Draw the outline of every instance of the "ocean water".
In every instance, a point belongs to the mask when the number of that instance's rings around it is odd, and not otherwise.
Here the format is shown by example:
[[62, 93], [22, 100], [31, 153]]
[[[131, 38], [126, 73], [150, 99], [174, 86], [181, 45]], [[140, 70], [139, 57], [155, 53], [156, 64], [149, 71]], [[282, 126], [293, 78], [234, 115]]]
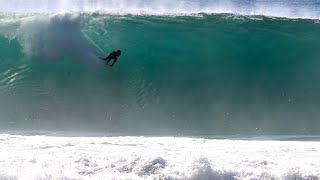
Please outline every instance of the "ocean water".
[[[318, 109], [320, 102], [319, 68], [320, 46], [320, 1], [296, 0], [292, 1], [236, 0], [223, 1], [215, 0], [62, 0], [53, 1], [49, 0], [13, 1], [0, 0], [0, 179], [287, 179], [320, 179], [320, 113]], [[120, 48], [123, 53], [113, 68], [107, 66], [98, 58]]]

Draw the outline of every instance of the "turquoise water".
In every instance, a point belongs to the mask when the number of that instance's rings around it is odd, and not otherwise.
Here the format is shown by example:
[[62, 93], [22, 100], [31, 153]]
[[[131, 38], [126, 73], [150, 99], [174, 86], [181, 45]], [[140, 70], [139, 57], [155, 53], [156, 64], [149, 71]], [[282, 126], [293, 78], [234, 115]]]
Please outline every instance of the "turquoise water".
[[[116, 15], [101, 13], [75, 13], [56, 14], [2, 14], [0, 21], [0, 108], [0, 124], [2, 130], [33, 131], [70, 131], [107, 132], [137, 134], [236, 135], [266, 135], [270, 134], [303, 135], [319, 134], [320, 129], [318, 105], [319, 106], [320, 75], [318, 69], [320, 53], [319, 22], [315, 19], [296, 19], [255, 15], [251, 16], [228, 14], [198, 14], [177, 16], [157, 15]], [[115, 49], [121, 49], [124, 53], [113, 68], [104, 65], [96, 56], [104, 56]]]

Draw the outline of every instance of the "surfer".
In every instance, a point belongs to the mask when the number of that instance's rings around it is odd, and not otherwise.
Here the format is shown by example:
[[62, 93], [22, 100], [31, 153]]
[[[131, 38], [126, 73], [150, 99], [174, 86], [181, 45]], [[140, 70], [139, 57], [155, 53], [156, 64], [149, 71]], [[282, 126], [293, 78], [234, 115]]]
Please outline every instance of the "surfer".
[[[115, 64], [118, 58], [121, 54], [121, 50], [116, 50], [118, 51], [114, 51], [109, 54], [106, 58], [98, 57], [102, 60], [107, 61], [107, 63], [105, 63], [111, 67]], [[107, 64], [112, 60], [113, 60], [113, 63], [111, 65]]]

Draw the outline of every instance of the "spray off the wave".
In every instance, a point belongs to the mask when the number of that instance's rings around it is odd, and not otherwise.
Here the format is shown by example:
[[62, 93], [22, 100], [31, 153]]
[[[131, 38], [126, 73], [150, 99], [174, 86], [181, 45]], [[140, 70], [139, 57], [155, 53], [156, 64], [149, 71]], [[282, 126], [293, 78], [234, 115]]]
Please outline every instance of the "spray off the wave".
[[213, 13], [227, 13], [247, 15], [261, 15], [292, 18], [319, 18], [320, 3], [316, 1], [281, 1], [281, 2], [273, 0], [267, 2], [262, 0], [252, 0], [248, 1], [236, 0], [177, 0], [173, 1], [167, 0], [154, 0], [150, 1], [140, 0], [84, 0], [80, 1], [72, 0], [43, 1], [43, 0], [24, 1], [14, 0], [12, 1], [0, 0], [1, 5], [0, 12], [11, 13], [11, 12], [20, 13], [54, 13], [77, 12], [96, 12], [98, 11], [110, 14], [145, 14], [162, 15], [167, 14], [171, 15], [184, 14]]

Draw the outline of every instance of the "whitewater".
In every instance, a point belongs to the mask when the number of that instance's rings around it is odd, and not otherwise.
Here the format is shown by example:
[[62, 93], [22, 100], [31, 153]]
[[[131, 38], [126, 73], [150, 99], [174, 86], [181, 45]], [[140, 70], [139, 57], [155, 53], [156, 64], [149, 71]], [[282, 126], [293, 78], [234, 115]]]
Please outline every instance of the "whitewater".
[[[215, 0], [51, 0], [10, 1], [0, 0], [0, 179], [141, 179], [192, 180], [219, 179], [223, 180], [249, 179], [320, 180], [320, 113], [317, 108], [320, 104], [319, 66], [320, 48], [320, 1], [313, 1]], [[123, 53], [113, 68], [108, 67], [98, 58], [120, 48]]]
[[0, 139], [1, 146], [0, 161], [0, 179], [7, 179], [192, 179], [196, 180], [201, 179], [318, 179], [320, 172], [319, 168], [320, 162], [314, 160], [319, 157], [320, 142], [263, 141], [227, 140], [219, 140], [199, 138], [148, 137], [74, 137], [32, 136], [17, 136], [1, 134]]

